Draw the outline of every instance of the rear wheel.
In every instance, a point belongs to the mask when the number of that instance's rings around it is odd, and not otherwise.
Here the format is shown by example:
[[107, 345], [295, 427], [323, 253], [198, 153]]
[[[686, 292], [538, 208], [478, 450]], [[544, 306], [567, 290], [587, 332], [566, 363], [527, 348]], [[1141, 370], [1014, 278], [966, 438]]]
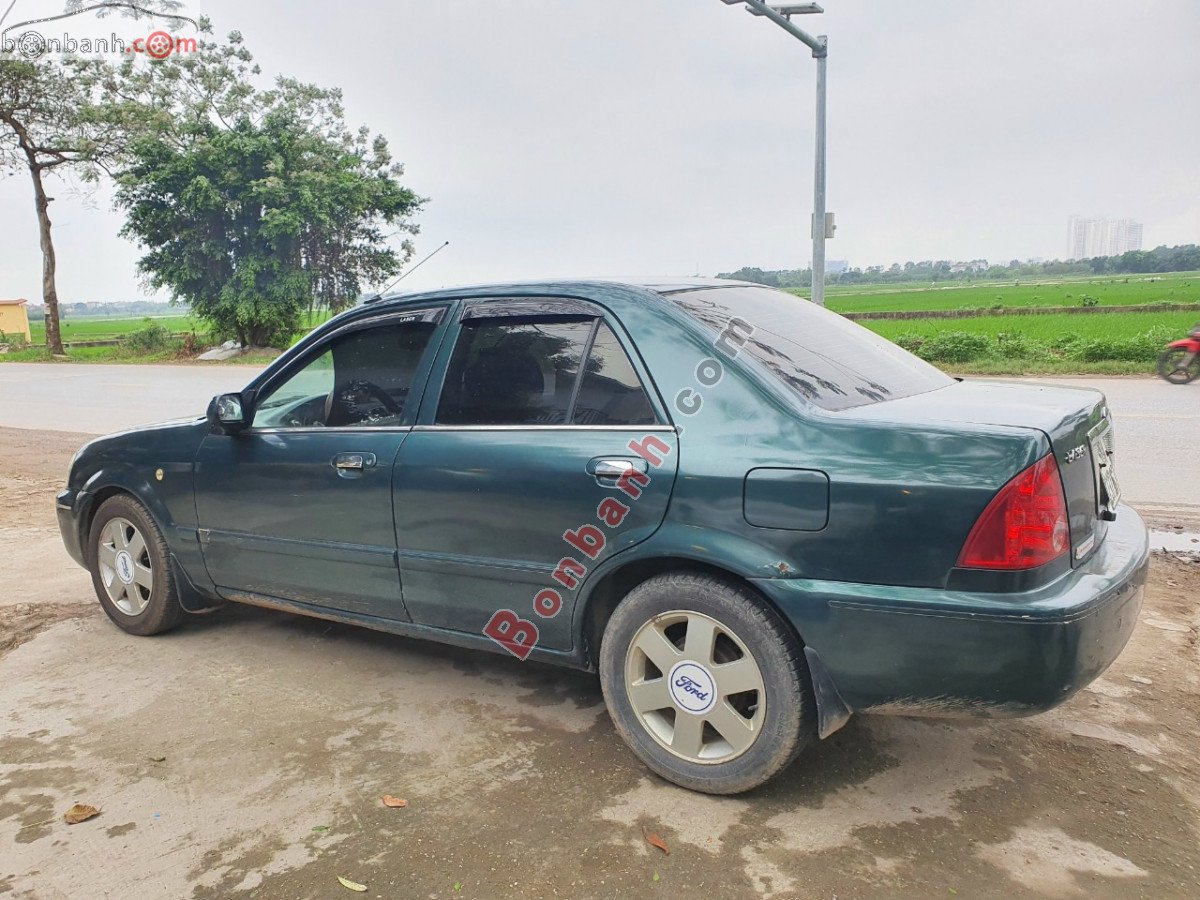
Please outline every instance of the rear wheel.
[[694, 572], [657, 576], [634, 589], [617, 608], [606, 626], [600, 654], [601, 683], [610, 714], [620, 734], [646, 766], [676, 784], [707, 793], [732, 795], [765, 783], [794, 759], [814, 731], [815, 709], [800, 645], [775, 611], [743, 585]]
[[166, 543], [160, 531], [142, 504], [130, 496], [120, 495], [106, 500], [98, 510], [91, 526], [88, 548], [93, 584], [102, 607], [111, 620], [126, 632], [138, 635], [152, 635], [174, 628], [186, 616], [179, 601]]
[[1177, 384], [1186, 384], [1200, 376], [1200, 354], [1188, 350], [1182, 347], [1169, 348], [1160, 355], [1157, 367], [1158, 374], [1167, 381]]

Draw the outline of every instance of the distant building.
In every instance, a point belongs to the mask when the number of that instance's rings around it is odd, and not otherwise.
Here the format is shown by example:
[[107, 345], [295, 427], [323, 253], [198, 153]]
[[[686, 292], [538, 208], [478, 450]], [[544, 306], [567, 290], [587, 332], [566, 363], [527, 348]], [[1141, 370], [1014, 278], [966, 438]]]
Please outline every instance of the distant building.
[[27, 301], [23, 299], [0, 299], [0, 333], [11, 337], [20, 335], [25, 342], [31, 342], [31, 335], [26, 307]]
[[1117, 256], [1129, 251], [1142, 249], [1143, 231], [1142, 223], [1129, 219], [1114, 219], [1073, 215], [1068, 218], [1068, 245], [1067, 258], [1071, 260], [1089, 259], [1095, 257]]
[[851, 264], [846, 260], [826, 260], [826, 270], [827, 274], [842, 274], [849, 270]]

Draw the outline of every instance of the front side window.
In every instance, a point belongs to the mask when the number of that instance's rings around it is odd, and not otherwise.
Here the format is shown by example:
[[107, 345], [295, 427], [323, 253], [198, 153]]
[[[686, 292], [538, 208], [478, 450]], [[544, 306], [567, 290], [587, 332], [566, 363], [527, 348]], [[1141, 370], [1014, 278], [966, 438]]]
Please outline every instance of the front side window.
[[334, 427], [386, 427], [400, 424], [408, 401], [413, 380], [436, 326], [430, 322], [406, 322], [380, 325], [342, 335], [326, 345], [323, 352], [268, 393], [256, 405], [252, 427], [261, 428]]

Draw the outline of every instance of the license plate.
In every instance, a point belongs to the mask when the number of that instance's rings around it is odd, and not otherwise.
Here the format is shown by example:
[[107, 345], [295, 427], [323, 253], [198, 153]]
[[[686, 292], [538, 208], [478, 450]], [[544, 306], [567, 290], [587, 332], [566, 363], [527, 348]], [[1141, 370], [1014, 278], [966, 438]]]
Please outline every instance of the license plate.
[[1093, 445], [1093, 455], [1097, 463], [1098, 473], [1104, 496], [1100, 500], [1101, 509], [1110, 512], [1115, 512], [1121, 498], [1121, 489], [1115, 471], [1112, 459], [1103, 440], [1096, 440]]

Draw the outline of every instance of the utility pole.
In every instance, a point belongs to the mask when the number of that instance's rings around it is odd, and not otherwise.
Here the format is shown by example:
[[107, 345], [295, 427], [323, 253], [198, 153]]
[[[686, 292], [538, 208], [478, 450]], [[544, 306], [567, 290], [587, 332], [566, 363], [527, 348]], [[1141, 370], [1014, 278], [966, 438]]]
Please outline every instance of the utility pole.
[[817, 64], [815, 157], [814, 174], [814, 206], [811, 229], [812, 245], [812, 303], [825, 306], [825, 241], [833, 236], [835, 226], [832, 213], [826, 212], [826, 76], [828, 49], [828, 39], [826, 35], [812, 36], [791, 23], [792, 16], [823, 13], [823, 8], [817, 3], [798, 3], [773, 6], [759, 0], [721, 0], [728, 5], [742, 4], [754, 15], [766, 17], [809, 47]]

